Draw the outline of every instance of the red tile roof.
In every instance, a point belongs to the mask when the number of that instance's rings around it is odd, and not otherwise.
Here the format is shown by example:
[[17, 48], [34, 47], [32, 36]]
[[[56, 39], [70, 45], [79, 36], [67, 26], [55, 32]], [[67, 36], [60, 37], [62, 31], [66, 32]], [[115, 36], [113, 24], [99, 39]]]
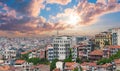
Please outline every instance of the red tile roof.
[[0, 71], [6, 71], [10, 70], [10, 66], [6, 66], [8, 65], [4, 66], [0, 66]]
[[64, 69], [69, 70], [75, 70], [73, 69], [77, 67], [75, 67], [76, 62], [66, 62], [65, 65], [66, 68]]
[[109, 46], [106, 47], [110, 48], [120, 48], [120, 46], [116, 45], [112, 46], [113, 45]]
[[65, 66], [71, 66], [77, 63], [73, 62], [67, 62], [66, 61]]
[[22, 64], [26, 61], [24, 60], [17, 60], [16, 59], [15, 64]]
[[114, 60], [115, 64], [120, 64], [120, 59], [116, 59]]
[[100, 65], [104, 68], [106, 68], [112, 65], [113, 64], [107, 63], [103, 65]]
[[85, 66], [87, 65], [90, 66], [96, 66], [98, 65], [94, 62], [85, 62], [79, 65]]
[[21, 52], [21, 54], [27, 54], [29, 52], [25, 51], [27, 52]]
[[89, 55], [103, 55], [103, 51], [101, 50], [95, 50], [91, 52], [90, 51]]
[[60, 71], [60, 69], [58, 68], [56, 68], [52, 71]]

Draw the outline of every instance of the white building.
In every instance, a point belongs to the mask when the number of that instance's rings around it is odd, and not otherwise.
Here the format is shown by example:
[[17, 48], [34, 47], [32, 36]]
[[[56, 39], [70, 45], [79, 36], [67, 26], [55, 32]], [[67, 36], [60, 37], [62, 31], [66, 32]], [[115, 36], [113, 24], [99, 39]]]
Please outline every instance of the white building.
[[17, 71], [30, 71], [30, 67], [34, 64], [30, 63], [29, 63], [24, 60], [16, 60], [14, 66], [15, 67], [21, 69]]
[[13, 48], [9, 48], [11, 49], [5, 49], [3, 52], [3, 58], [6, 59], [12, 59], [16, 58], [17, 50]]
[[111, 28], [112, 36], [112, 45], [120, 45], [120, 28], [113, 28], [112, 30]]
[[51, 61], [54, 59], [54, 50], [52, 46], [50, 45], [48, 45], [47, 48], [47, 54], [46, 52], [47, 58], [50, 62]]
[[74, 43], [71, 42], [73, 41], [71, 36], [57, 36], [53, 38], [53, 42], [54, 54], [54, 58], [61, 60], [62, 60], [66, 59], [69, 55], [70, 53], [70, 49]]
[[56, 68], [59, 69], [61, 70], [59, 71], [63, 71], [63, 67], [64, 63], [60, 61], [56, 62]]

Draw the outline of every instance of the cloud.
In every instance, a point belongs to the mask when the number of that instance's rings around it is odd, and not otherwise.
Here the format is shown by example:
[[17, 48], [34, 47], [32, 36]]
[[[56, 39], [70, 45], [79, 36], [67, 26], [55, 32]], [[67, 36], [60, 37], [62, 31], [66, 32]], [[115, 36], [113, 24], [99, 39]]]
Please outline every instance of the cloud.
[[[39, 16], [40, 14], [41, 9], [44, 9], [45, 7], [45, 3], [44, 5], [45, 0], [12, 0], [14, 1], [8, 0], [0, 0], [0, 30], [1, 34], [0, 35], [6, 35], [7, 33], [11, 35], [13, 35], [17, 34], [17, 36], [22, 36], [29, 35], [27, 36], [38, 35], [45, 34], [45, 32], [51, 32], [57, 29], [62, 30], [71, 28], [75, 28], [75, 26], [81, 26], [91, 25], [98, 21], [100, 16], [108, 13], [120, 11], [120, 4], [118, 3], [114, 0], [109, 0], [108, 2], [104, 2], [104, 0], [99, 0], [95, 3], [90, 3], [86, 1], [88, 0], [83, 0], [79, 2], [77, 6], [75, 6], [72, 8], [66, 8], [63, 13], [59, 13], [55, 16], [49, 16], [50, 19], [47, 19], [41, 16]], [[72, 0], [47, 0], [47, 3], [57, 3], [63, 5], [67, 5]], [[46, 10], [50, 11], [50, 8], [46, 8]]]
[[[112, 13], [112, 12], [116, 12], [120, 11], [120, 4], [116, 2], [118, 1], [114, 0], [108, 0], [108, 2], [107, 2], [104, 0], [97, 0], [97, 2], [95, 3], [90, 3], [86, 0], [81, 0], [78, 4], [78, 5], [72, 8], [65, 9], [63, 13], [59, 13], [55, 16], [52, 16], [51, 20], [55, 22], [56, 22], [57, 19], [58, 22], [62, 22], [61, 21], [69, 25], [73, 25], [74, 23], [76, 27], [77, 26], [82, 26], [91, 25], [98, 21], [99, 21], [99, 17], [105, 14]], [[69, 19], [69, 18], [71, 14], [75, 15], [73, 17], [73, 19]], [[75, 21], [74, 20], [75, 18], [78, 20], [76, 24], [75, 24], [76, 22], [73, 22], [71, 20]], [[69, 24], [66, 22], [69, 22], [69, 21], [73, 24]], [[76, 17], [77, 17], [78, 17], [77, 19]]]
[[46, 11], [50, 11], [51, 9], [52, 8], [48, 7], [47, 6]]
[[5, 7], [6, 6], [12, 9], [13, 9], [19, 13], [23, 15], [27, 15], [32, 16], [34, 17], [39, 16], [40, 12], [40, 10], [44, 8], [44, 3], [43, 5], [44, 1], [45, 0], [11, 0], [13, 1], [9, 0], [0, 0], [0, 3]]
[[47, 0], [47, 3], [52, 3], [50, 4], [56, 3], [57, 4], [66, 5], [72, 1], [70, 0]]

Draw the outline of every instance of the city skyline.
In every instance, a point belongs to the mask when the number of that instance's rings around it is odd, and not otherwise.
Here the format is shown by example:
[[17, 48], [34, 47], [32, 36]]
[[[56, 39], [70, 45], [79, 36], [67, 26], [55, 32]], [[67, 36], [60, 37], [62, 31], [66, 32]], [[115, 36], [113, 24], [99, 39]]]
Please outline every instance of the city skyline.
[[73, 35], [73, 34], [78, 35], [93, 35], [100, 32], [104, 31], [108, 29], [116, 27], [120, 27], [120, 19], [119, 21], [120, 13], [120, 1], [118, 0], [0, 0], [0, 36], [44, 36], [42, 35], [47, 36], [56, 34], [56, 32], [58, 29], [60, 34], [64, 34]]

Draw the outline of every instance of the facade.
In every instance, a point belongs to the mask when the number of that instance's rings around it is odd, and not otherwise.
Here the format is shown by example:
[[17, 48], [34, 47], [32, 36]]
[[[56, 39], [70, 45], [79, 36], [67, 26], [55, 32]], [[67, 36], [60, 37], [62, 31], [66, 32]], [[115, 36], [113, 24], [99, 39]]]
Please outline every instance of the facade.
[[16, 60], [14, 66], [16, 68], [21, 69], [18, 71], [29, 71], [31, 67], [33, 64], [31, 63], [29, 63], [24, 60]]
[[70, 53], [70, 49], [74, 43], [71, 42], [73, 41], [71, 36], [56, 36], [58, 37], [54, 37], [53, 41], [53, 45], [52, 43], [54, 50], [54, 58], [61, 60], [62, 60], [66, 59], [69, 55]]
[[73, 46], [75, 47], [72, 47], [72, 61], [76, 61], [76, 58], [78, 58], [78, 50], [77, 46]]
[[111, 45], [112, 44], [112, 40], [111, 33], [109, 32], [102, 32], [100, 33], [95, 35], [95, 42], [96, 46], [102, 49], [104, 49], [102, 48], [106, 45]]
[[100, 65], [98, 66], [97, 71], [117, 71], [115, 70], [114, 70], [113, 65], [109, 63], [105, 63], [107, 64]]
[[111, 28], [112, 36], [112, 45], [120, 45], [120, 28], [113, 28], [112, 30]]
[[49, 61], [52, 61], [54, 58], [54, 47], [53, 49], [52, 45], [48, 45], [46, 49], [46, 56]]
[[15, 59], [16, 58], [17, 50], [12, 48], [8, 49], [5, 49], [3, 52], [3, 58], [6, 59]]
[[64, 71], [74, 71], [75, 68], [78, 68], [79, 70], [79, 64], [78, 64], [75, 62], [66, 62], [64, 67]]
[[120, 70], [120, 59], [115, 59], [114, 62], [116, 66], [116, 70]]
[[59, 61], [57, 62], [56, 63], [56, 69], [60, 69], [58, 70], [63, 71], [63, 68], [64, 62]]
[[45, 49], [41, 49], [37, 51], [39, 51], [39, 58], [45, 58]]
[[107, 58], [112, 55], [116, 54], [120, 49], [120, 46], [114, 45], [110, 45], [112, 46], [106, 46], [103, 50], [103, 57]]
[[78, 49], [78, 57], [82, 59], [88, 59], [88, 55], [91, 51], [91, 47], [92, 49], [91, 45], [87, 44], [81, 44], [77, 47]]
[[84, 71], [97, 71], [97, 64], [93, 62], [85, 62], [81, 64], [80, 65], [83, 70]]
[[89, 53], [89, 60], [91, 61], [95, 61], [100, 60], [103, 56], [103, 51], [101, 50], [95, 50]]

